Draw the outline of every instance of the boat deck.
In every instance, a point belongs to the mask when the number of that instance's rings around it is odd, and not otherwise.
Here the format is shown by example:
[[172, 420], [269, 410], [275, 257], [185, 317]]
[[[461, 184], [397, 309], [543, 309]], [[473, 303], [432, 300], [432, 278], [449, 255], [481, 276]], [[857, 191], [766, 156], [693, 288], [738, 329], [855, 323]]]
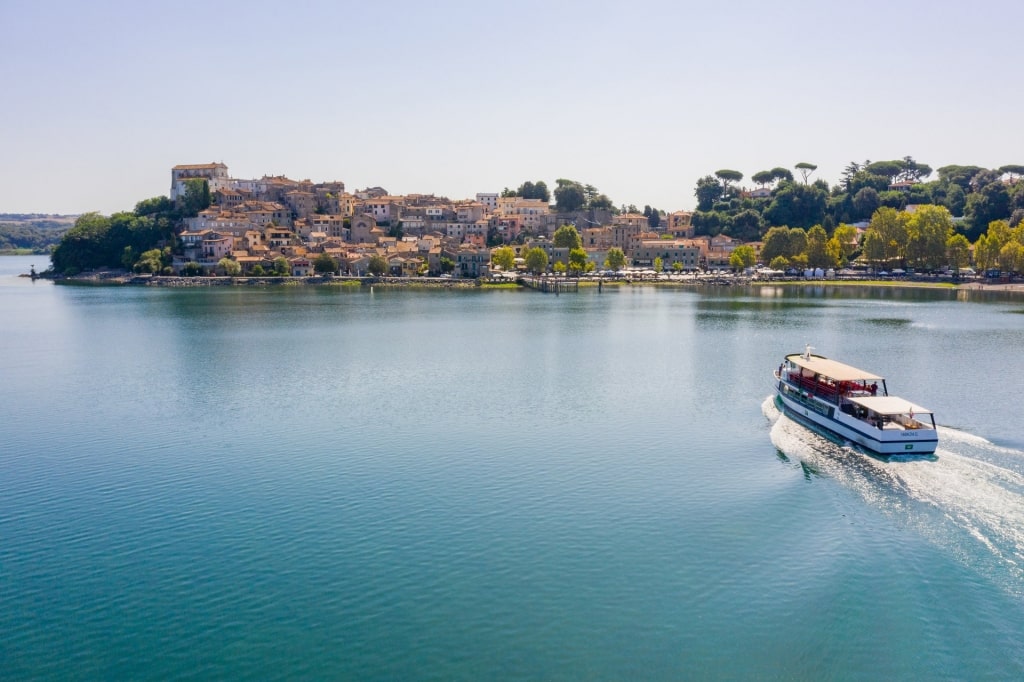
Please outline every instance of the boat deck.
[[[809, 407], [813, 407], [814, 399], [835, 405], [841, 413], [879, 430], [888, 431], [923, 430], [935, 430], [931, 412], [925, 408], [895, 396], [877, 395], [877, 385], [867, 386], [865, 382], [845, 381], [836, 382], [820, 376], [816, 378], [804, 376], [798, 371], [782, 371], [781, 380], [790, 390], [790, 396]], [[916, 417], [927, 417], [931, 424]]]

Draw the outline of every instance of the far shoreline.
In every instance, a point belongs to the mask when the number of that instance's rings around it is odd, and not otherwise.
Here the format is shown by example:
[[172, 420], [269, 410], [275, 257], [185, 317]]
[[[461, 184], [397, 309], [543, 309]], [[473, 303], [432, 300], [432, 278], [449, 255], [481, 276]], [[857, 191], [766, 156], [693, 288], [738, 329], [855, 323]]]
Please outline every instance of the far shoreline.
[[[271, 287], [310, 286], [359, 289], [373, 287], [419, 289], [528, 289], [520, 283], [506, 280], [432, 277], [351, 276], [337, 275], [254, 277], [248, 276], [210, 276], [194, 277], [134, 274], [119, 270], [100, 270], [67, 277], [52, 277], [39, 273], [36, 278], [49, 280], [61, 285], [138, 286], [182, 288], [237, 286], [242, 287]], [[811, 279], [787, 278], [762, 280], [745, 277], [690, 278], [679, 280], [625, 279], [583, 279], [560, 277], [565, 280], [576, 281], [582, 288], [636, 286], [650, 286], [666, 288], [687, 287], [729, 287], [733, 286], [772, 287], [879, 287], [895, 289], [935, 289], [1024, 294], [1024, 283], [1020, 282], [947, 281], [937, 282], [913, 280], [845, 279]], [[28, 272], [19, 277], [31, 277]]]

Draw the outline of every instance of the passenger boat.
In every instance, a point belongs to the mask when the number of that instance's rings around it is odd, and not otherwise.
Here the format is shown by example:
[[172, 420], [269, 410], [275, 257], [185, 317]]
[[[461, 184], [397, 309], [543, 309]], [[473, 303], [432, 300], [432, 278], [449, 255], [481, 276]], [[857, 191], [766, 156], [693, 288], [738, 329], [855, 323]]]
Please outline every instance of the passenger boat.
[[888, 393], [885, 378], [812, 353], [809, 345], [803, 353], [787, 355], [774, 374], [777, 381], [776, 403], [784, 414], [810, 428], [821, 430], [857, 445], [871, 453], [887, 457], [895, 455], [932, 455], [935, 451], [938, 440], [934, 415], [930, 410]]

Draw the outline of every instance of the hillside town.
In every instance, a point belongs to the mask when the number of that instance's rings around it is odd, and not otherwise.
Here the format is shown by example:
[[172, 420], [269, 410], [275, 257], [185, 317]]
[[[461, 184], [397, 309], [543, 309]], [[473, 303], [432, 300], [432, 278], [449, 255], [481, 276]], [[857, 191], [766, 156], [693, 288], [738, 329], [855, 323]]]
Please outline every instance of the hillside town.
[[172, 170], [171, 201], [181, 201], [191, 180], [204, 180], [209, 186], [209, 206], [188, 221], [179, 235], [181, 250], [174, 254], [173, 270], [179, 274], [199, 265], [205, 273], [216, 273], [225, 258], [238, 263], [240, 275], [269, 273], [282, 258], [287, 260], [291, 276], [313, 275], [315, 259], [322, 253], [331, 256], [342, 275], [365, 276], [374, 258], [383, 258], [390, 276], [442, 275], [475, 278], [491, 275], [493, 248], [510, 246], [518, 259], [527, 249], [543, 249], [551, 266], [569, 263], [569, 249], [555, 247], [551, 237], [561, 225], [576, 226], [590, 264], [602, 269], [610, 249], [621, 249], [629, 266], [652, 267], [657, 259], [665, 268], [687, 271], [729, 267], [730, 253], [739, 243], [727, 236], [695, 236], [689, 211], [676, 211], [654, 221], [640, 213], [592, 209], [560, 214], [546, 201], [483, 191], [470, 199], [453, 200], [432, 195], [412, 194], [395, 197], [379, 186], [348, 192], [343, 182], [296, 181], [282, 176], [265, 176], [259, 179], [233, 179], [224, 163], [177, 165]]

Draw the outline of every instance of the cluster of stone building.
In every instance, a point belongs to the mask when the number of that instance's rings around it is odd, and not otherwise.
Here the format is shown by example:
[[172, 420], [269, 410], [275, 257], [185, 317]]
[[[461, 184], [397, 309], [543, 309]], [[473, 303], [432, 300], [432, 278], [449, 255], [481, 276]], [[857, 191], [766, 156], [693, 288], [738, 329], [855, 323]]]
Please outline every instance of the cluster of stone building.
[[266, 176], [257, 180], [231, 178], [224, 163], [177, 165], [172, 170], [171, 199], [177, 201], [185, 195], [187, 181], [198, 177], [209, 183], [211, 206], [189, 220], [180, 235], [181, 252], [175, 255], [174, 268], [179, 272], [191, 261], [213, 272], [224, 257], [237, 261], [245, 275], [253, 272], [257, 265], [268, 272], [281, 257], [286, 259], [294, 276], [312, 275], [314, 258], [325, 252], [335, 259], [343, 274], [366, 275], [372, 258], [382, 256], [393, 276], [440, 275], [443, 257], [455, 263], [455, 276], [480, 277], [490, 274], [492, 249], [487, 239], [514, 247], [517, 257], [528, 248], [539, 247], [548, 252], [549, 264], [568, 263], [568, 250], [555, 248], [550, 238], [560, 225], [576, 225], [590, 260], [601, 270], [609, 249], [619, 247], [633, 266], [650, 266], [659, 258], [665, 268], [700, 269], [728, 266], [729, 256], [735, 245], [728, 237], [694, 237], [689, 211], [671, 213], [653, 230], [646, 216], [589, 210], [566, 214], [557, 212], [543, 200], [478, 193], [474, 199], [455, 200], [429, 195], [392, 196], [379, 186], [349, 193], [342, 182], [297, 181], [281, 176]]

